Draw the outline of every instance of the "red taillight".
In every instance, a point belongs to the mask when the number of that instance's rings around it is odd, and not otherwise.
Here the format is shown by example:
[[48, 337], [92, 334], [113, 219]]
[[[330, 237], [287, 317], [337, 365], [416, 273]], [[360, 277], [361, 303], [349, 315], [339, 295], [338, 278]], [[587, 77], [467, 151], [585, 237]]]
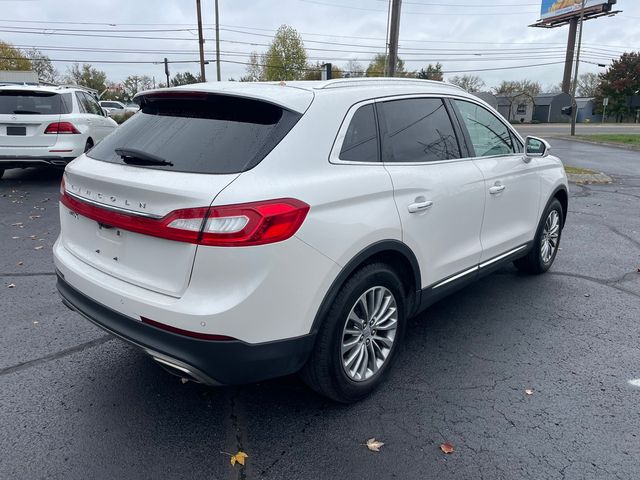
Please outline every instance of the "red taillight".
[[295, 199], [281, 199], [218, 207], [205, 207], [177, 210], [157, 219], [122, 213], [89, 204], [65, 192], [63, 183], [61, 187], [61, 203], [77, 213], [101, 223], [125, 230], [171, 240], [211, 246], [251, 246], [283, 241], [294, 235], [304, 220], [310, 207], [305, 203]]
[[217, 341], [233, 341], [238, 339], [224, 335], [209, 334], [185, 330], [175, 327], [168, 325], [149, 319], [145, 317], [140, 317], [142, 322], [160, 329], [173, 333], [181, 335], [204, 340]]
[[48, 134], [81, 134], [72, 123], [68, 122], [56, 122], [48, 125], [43, 133]]

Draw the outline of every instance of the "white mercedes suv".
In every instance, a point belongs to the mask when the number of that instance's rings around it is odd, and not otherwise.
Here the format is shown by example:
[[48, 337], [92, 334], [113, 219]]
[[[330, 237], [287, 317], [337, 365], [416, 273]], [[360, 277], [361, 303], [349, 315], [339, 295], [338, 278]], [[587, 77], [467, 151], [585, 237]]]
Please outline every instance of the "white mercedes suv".
[[95, 145], [115, 129], [118, 123], [108, 118], [90, 90], [79, 87], [67, 87], [2, 85], [0, 89], [0, 178], [6, 169], [48, 165], [62, 167], [75, 158]]
[[510, 262], [529, 273], [544, 273], [554, 262], [567, 212], [568, 184], [561, 161], [550, 155], [548, 143], [530, 136], [524, 142], [515, 130], [483, 101], [447, 83], [404, 79], [353, 79], [279, 84], [222, 82], [140, 92], [141, 111], [96, 147], [67, 166], [61, 187], [60, 210], [61, 233], [54, 247], [59, 291], [65, 304], [109, 332], [137, 346], [171, 372], [209, 385], [253, 382], [300, 371], [307, 384], [319, 392], [340, 402], [358, 401], [384, 379], [398, 353], [408, 319], [455, 289]]

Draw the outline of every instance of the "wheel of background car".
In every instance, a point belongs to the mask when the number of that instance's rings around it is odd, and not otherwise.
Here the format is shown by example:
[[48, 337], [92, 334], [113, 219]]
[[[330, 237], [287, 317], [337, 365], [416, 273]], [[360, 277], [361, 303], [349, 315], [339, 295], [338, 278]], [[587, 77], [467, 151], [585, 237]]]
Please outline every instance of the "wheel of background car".
[[546, 209], [542, 217], [536, 233], [533, 246], [528, 255], [515, 261], [514, 265], [520, 270], [527, 273], [536, 274], [544, 273], [550, 268], [554, 261], [558, 251], [563, 227], [562, 223], [563, 215], [563, 211], [562, 206], [558, 199], [553, 199]]
[[314, 351], [301, 373], [304, 380], [314, 390], [339, 402], [350, 403], [365, 397], [381, 383], [394, 362], [403, 337], [406, 322], [404, 286], [398, 276], [390, 266], [382, 263], [375, 263], [366, 266], [355, 272], [344, 285], [320, 326]]

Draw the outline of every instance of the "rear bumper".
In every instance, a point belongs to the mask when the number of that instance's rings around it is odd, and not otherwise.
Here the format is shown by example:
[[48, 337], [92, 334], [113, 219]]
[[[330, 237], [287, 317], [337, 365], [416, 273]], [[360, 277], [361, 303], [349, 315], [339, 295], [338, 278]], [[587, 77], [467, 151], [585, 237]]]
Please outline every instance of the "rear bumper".
[[295, 338], [258, 344], [250, 344], [240, 341], [213, 341], [196, 339], [165, 331], [119, 313], [91, 299], [74, 288], [58, 273], [57, 287], [65, 305], [108, 332], [142, 349], [160, 363], [206, 384], [215, 385], [229, 385], [250, 383], [294, 373], [304, 365], [313, 347], [315, 334], [310, 334]]

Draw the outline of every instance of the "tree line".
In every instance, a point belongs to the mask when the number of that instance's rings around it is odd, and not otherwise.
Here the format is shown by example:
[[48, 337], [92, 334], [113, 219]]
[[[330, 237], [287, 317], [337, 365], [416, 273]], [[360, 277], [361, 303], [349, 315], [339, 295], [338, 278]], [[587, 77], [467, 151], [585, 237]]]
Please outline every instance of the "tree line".
[[[7, 43], [0, 41], [0, 70], [34, 70], [42, 83], [70, 83], [82, 85], [104, 93], [102, 98], [128, 101], [139, 91], [155, 87], [165, 87], [163, 83], [156, 84], [150, 76], [132, 74], [121, 82], [110, 81], [105, 72], [88, 63], [72, 64], [63, 75], [54, 68], [50, 59], [37, 49], [20, 50]], [[292, 26], [281, 25], [265, 53], [252, 52], [240, 81], [272, 81], [319, 80], [324, 68], [320, 61], [311, 62], [300, 34]], [[606, 72], [601, 74], [587, 73], [580, 75], [576, 89], [579, 97], [596, 97], [601, 111], [602, 99], [609, 98], [608, 111], [620, 119], [634, 113], [630, 98], [640, 94], [640, 52], [629, 52], [614, 60]], [[477, 75], [465, 74], [450, 77], [446, 80], [471, 92], [490, 90], [497, 95], [504, 95], [513, 99], [525, 97], [534, 98], [541, 93], [557, 93], [561, 91], [560, 83], [544, 87], [540, 83], [526, 79], [518, 81], [503, 81], [496, 87], [489, 89], [483, 79]], [[387, 64], [387, 54], [378, 54], [365, 66], [354, 58], [341, 65], [332, 65], [332, 78], [357, 77], [381, 77], [385, 75]], [[414, 71], [407, 69], [404, 61], [398, 57], [395, 74], [399, 77], [426, 79], [440, 81], [444, 80], [443, 64], [436, 62]], [[170, 87], [200, 82], [200, 76], [189, 72], [175, 74], [170, 80]]]

